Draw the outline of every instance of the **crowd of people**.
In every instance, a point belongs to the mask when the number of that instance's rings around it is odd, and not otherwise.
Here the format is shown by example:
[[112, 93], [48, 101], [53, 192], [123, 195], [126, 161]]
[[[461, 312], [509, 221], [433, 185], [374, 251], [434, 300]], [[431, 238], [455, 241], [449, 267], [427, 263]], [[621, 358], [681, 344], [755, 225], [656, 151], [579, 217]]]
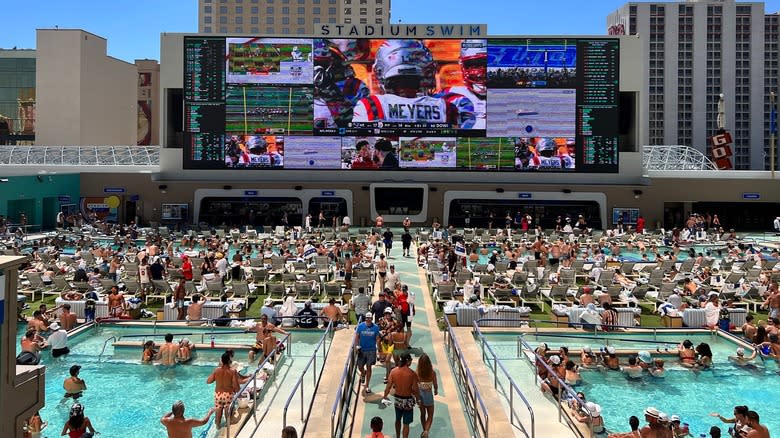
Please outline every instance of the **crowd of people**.
[[[118, 228], [112, 246], [101, 245], [84, 235], [74, 242], [55, 237], [33, 242], [30, 264], [23, 268], [25, 273], [41, 273], [45, 283], [54, 284], [56, 277], [72, 276], [90, 285], [90, 292], [62, 298], [100, 298], [88, 294], [102, 285], [101, 279], [121, 280], [129, 275], [141, 284], [140, 299], [153, 290], [153, 280], [166, 280], [172, 270], [182, 274], [170, 298], [180, 320], [200, 321], [203, 304], [208, 298], [198, 291], [197, 277], [206, 276], [227, 285], [233, 280], [251, 280], [252, 259], [279, 256], [313, 266], [312, 256], [327, 257], [333, 266], [329, 275], [340, 279], [353, 296], [343, 308], [333, 299], [318, 313], [307, 300], [300, 309], [292, 299], [277, 310], [273, 300], [266, 301], [257, 324], [250, 328], [255, 336], [248, 360], [273, 363], [282, 348], [274, 334], [287, 335], [286, 319], [301, 328], [315, 328], [332, 322], [334, 326], [350, 324], [345, 310], [354, 310], [357, 323], [355, 338], [362, 394], [372, 395], [372, 368], [378, 363], [383, 369], [384, 400], [396, 407], [396, 436], [407, 436], [414, 406], [419, 405], [424, 436], [428, 436], [433, 416], [433, 397], [438, 391], [437, 379], [427, 355], [421, 355], [412, 371], [411, 346], [415, 293], [404, 283], [389, 260], [395, 236], [380, 215], [365, 239], [323, 241], [321, 231], [314, 231], [316, 238], [299, 233], [296, 239], [276, 241], [272, 239], [249, 241], [230, 232], [223, 236], [185, 236], [179, 240], [151, 235], [144, 246], [136, 246], [137, 228], [133, 225]], [[597, 263], [590, 276], [609, 271], [598, 268], [617, 258], [625, 247], [655, 254], [655, 262], [676, 261], [686, 237], [673, 231], [666, 236], [651, 236], [643, 230], [619, 227], [601, 234], [591, 235], [586, 243], [575, 237], [593, 232], [582, 216], [556, 218], [557, 237], [546, 234], [528, 215], [518, 214], [516, 219], [507, 215], [507, 232], [497, 231], [489, 241], [465, 241], [454, 228], [433, 224], [430, 238], [416, 247], [417, 264], [427, 269], [432, 262], [439, 264], [443, 281], [453, 280], [457, 272], [474, 268], [486, 255], [489, 273], [501, 262], [513, 271], [531, 259], [550, 272], [549, 283], [554, 284], [561, 269], [570, 268], [575, 260], [588, 260]], [[610, 346], [599, 352], [582, 351], [579, 365], [563, 349], [553, 356], [546, 351], [538, 352], [539, 375], [545, 374], [542, 389], [557, 398], [563, 396], [561, 383], [576, 385], [581, 379], [579, 367], [624, 371], [629, 377], [664, 376], [664, 359], [647, 359], [642, 352], [623, 363]], [[67, 304], [49, 311], [45, 305], [34, 313], [22, 342], [22, 352], [36, 355], [50, 347], [54, 357], [68, 355], [67, 334], [77, 323]], [[215, 383], [215, 407], [202, 419], [185, 419], [183, 403], [179, 402], [160, 420], [170, 431], [205, 424], [213, 411], [218, 425], [229, 414], [228, 409], [244, 377], [234, 367], [233, 354], [226, 352], [207, 383]], [[741, 328], [755, 346], [752, 356], [741, 350], [730, 361], [746, 367], [758, 356], [780, 358], [779, 326], [780, 292], [768, 274], [758, 280], [766, 284], [765, 305], [770, 311], [770, 320], [753, 325], [751, 319]], [[717, 295], [702, 295], [702, 287], [719, 272], [704, 261], [716, 259], [716, 254], [693, 253], [694, 267], [681, 289], [665, 299], [679, 310], [686, 305], [673, 298], [693, 297], [709, 315], [721, 311]], [[192, 360], [195, 346], [186, 338], [176, 341], [168, 334], [160, 347], [149, 341], [141, 353], [141, 363], [157, 362], [166, 366]], [[679, 347], [681, 365], [701, 370], [712, 365], [712, 353], [707, 343], [683, 342]], [[726, 235], [723, 260], [764, 260], [765, 253], [743, 245]], [[118, 285], [107, 290], [108, 313], [114, 317], [127, 317], [132, 307]], [[599, 429], [600, 407], [583, 399], [572, 401], [574, 415]], [[351, 287], [353, 273], [361, 267], [376, 273], [377, 299], [367, 289]], [[92, 428], [81, 404], [75, 404], [68, 427], [87, 431]], [[78, 369], [71, 368], [66, 393], [76, 400], [87, 386], [78, 380]], [[413, 257], [411, 222], [406, 218], [401, 239], [403, 257]], [[610, 272], [614, 283], [629, 289], [637, 286], [637, 280], [619, 271]], [[63, 246], [76, 246], [72, 263], [61, 259]], [[485, 289], [474, 283], [471, 296], [487, 301]], [[690, 227], [698, 233], [707, 220], [694, 217]], [[672, 248], [662, 253], [660, 248], [666, 238], [671, 238]], [[128, 260], [138, 264], [137, 272], [127, 270]], [[34, 430], [37, 419], [31, 418], [27, 427]], [[524, 238], [517, 240], [511, 235], [520, 232]], [[608, 307], [608, 296], [598, 303]], [[666, 423], [673, 429], [674, 415]], [[59, 313], [59, 322], [52, 321], [54, 313]], [[348, 218], [341, 229], [349, 229]], [[394, 391], [394, 402], [386, 399]], [[676, 279], [675, 271], [666, 275]]]

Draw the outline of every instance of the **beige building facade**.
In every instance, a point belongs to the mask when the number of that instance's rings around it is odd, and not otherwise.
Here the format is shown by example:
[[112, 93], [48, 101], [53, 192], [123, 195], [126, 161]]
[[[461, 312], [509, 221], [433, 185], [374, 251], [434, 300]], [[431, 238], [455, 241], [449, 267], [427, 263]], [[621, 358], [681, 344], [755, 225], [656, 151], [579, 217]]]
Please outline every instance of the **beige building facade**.
[[137, 122], [138, 69], [135, 65], [108, 56], [106, 39], [82, 30], [72, 29], [38, 29], [37, 35], [36, 86], [37, 96], [36, 145], [124, 145], [137, 144]]
[[198, 0], [199, 33], [230, 34], [263, 34], [267, 35], [312, 34], [315, 27], [320, 24], [389, 24], [391, 0]]

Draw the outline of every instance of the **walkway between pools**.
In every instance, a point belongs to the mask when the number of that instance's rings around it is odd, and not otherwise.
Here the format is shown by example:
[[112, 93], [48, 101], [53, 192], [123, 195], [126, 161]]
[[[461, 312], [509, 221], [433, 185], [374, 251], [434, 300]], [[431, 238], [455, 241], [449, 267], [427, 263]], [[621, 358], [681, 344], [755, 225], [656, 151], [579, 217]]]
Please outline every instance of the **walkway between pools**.
[[[439, 380], [439, 392], [435, 399], [434, 419], [430, 431], [430, 437], [471, 437], [465, 417], [465, 410], [460, 400], [451, 369], [444, 348], [445, 342], [443, 333], [438, 328], [434, 306], [429, 293], [425, 272], [417, 266], [416, 257], [403, 257], [400, 238], [396, 238], [387, 264], [394, 264], [402, 283], [408, 284], [410, 290], [415, 293], [415, 314], [413, 318], [411, 343], [413, 359], [412, 369], [416, 369], [417, 359], [423, 353], [428, 353]], [[393, 406], [386, 407], [380, 402], [385, 388], [383, 368], [378, 364], [374, 367], [370, 384], [371, 394], [361, 394], [356, 413], [352, 437], [361, 438], [371, 433], [370, 422], [374, 416], [382, 417], [384, 424], [383, 432], [389, 436], [394, 436], [395, 412]], [[422, 432], [419, 408], [415, 407], [414, 420], [411, 424], [409, 437], [419, 437]], [[374, 300], [378, 295], [378, 285], [374, 290]], [[416, 254], [413, 246], [411, 254]]]

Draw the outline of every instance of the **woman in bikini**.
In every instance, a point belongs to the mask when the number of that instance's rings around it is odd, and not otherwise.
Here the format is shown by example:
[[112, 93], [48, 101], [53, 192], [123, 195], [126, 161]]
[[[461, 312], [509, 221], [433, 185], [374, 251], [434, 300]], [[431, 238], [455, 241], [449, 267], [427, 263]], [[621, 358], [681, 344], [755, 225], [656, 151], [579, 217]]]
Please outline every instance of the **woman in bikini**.
[[693, 348], [693, 344], [690, 340], [686, 340], [678, 346], [678, 352], [681, 363], [681, 365], [688, 368], [692, 368], [696, 366], [696, 352]]
[[[92, 436], [96, 433], [89, 418], [84, 416], [84, 411], [82, 405], [79, 403], [74, 403], [70, 409], [69, 419], [64, 426], [61, 435], [67, 435], [71, 438], [80, 438], [84, 436]], [[89, 435], [85, 434], [89, 431]]]
[[385, 258], [385, 254], [380, 254], [379, 259], [376, 264], [376, 270], [379, 277], [380, 286], [380, 290], [384, 290], [385, 286], [385, 281], [387, 273], [388, 264]]
[[429, 436], [429, 432], [432, 424], [434, 412], [434, 396], [438, 394], [438, 382], [436, 373], [433, 369], [431, 361], [428, 355], [424, 353], [419, 357], [416, 371], [418, 375], [419, 379], [418, 385], [420, 394], [420, 399], [421, 423], [423, 427], [422, 437], [425, 438]]

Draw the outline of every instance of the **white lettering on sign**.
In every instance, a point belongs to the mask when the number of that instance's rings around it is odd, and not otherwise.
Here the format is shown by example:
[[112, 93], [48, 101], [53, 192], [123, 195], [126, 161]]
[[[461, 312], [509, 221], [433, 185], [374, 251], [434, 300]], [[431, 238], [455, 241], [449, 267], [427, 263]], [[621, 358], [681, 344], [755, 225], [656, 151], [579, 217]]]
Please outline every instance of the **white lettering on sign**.
[[109, 207], [107, 204], [103, 203], [87, 203], [87, 208], [92, 209], [109, 209]]

